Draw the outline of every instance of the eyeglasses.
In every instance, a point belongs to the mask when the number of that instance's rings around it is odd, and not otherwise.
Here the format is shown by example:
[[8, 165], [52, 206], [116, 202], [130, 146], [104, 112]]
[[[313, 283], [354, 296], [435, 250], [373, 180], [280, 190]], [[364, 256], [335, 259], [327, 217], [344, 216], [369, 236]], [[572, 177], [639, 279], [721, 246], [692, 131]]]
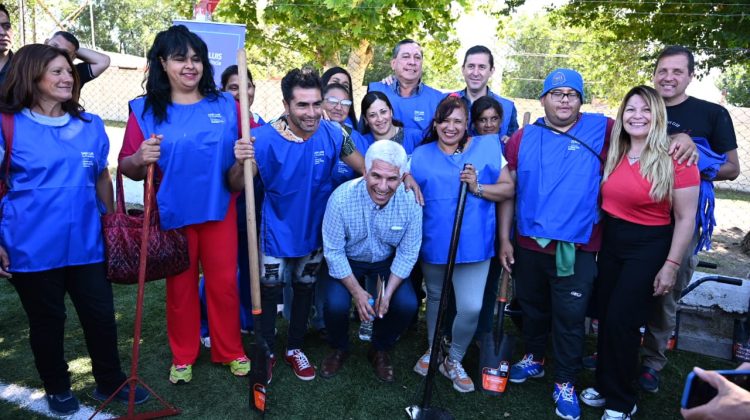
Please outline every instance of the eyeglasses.
[[332, 106], [340, 105], [343, 107], [349, 107], [354, 103], [350, 100], [346, 99], [338, 99], [334, 97], [328, 97], [324, 99], [326, 100], [325, 101]]
[[578, 92], [574, 91], [566, 93], [559, 91], [553, 91], [549, 93], [554, 102], [562, 102], [563, 98], [567, 98], [569, 102], [575, 102], [579, 100], [580, 96]]
[[2, 22], [1, 24], [0, 22], [0, 27], [5, 31], [10, 31], [12, 28], [12, 26], [10, 22]]

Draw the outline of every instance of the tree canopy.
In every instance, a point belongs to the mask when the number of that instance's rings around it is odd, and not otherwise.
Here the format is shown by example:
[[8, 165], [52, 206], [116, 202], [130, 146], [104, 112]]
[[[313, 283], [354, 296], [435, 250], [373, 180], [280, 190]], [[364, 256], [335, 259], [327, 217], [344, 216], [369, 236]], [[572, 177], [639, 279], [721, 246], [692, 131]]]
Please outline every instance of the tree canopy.
[[555, 11], [568, 26], [577, 26], [600, 31], [609, 31], [619, 40], [655, 43], [663, 45], [682, 45], [690, 48], [702, 57], [698, 62], [699, 67], [705, 70], [716, 67], [723, 68], [733, 64], [750, 61], [750, 5], [747, 1], [733, 0], [729, 2], [707, 2], [703, 0], [618, 0], [608, 1], [573, 0]]
[[548, 15], [537, 14], [532, 16], [527, 15], [501, 21], [498, 32], [501, 42], [507, 45], [507, 60], [502, 76], [502, 93], [510, 97], [536, 98], [541, 91], [543, 80], [550, 71], [560, 67], [572, 68], [580, 72], [584, 78], [587, 102], [593, 99], [617, 104], [630, 87], [648, 82], [650, 75], [648, 70], [650, 63], [641, 59], [648, 54], [644, 45], [640, 43], [619, 42], [612, 32], [600, 29], [595, 31], [572, 27], [556, 26]]
[[[305, 60], [321, 66], [340, 65], [347, 68], [352, 75], [355, 84], [363, 84], [366, 67], [373, 61], [376, 46], [390, 47], [403, 38], [413, 38], [424, 44], [432, 42], [442, 43], [441, 60], [430, 61], [431, 66], [444, 67], [447, 55], [454, 62], [453, 56], [458, 44], [452, 36], [454, 24], [463, 8], [470, 4], [470, 0], [435, 0], [428, 6], [417, 0], [295, 0], [269, 1], [261, 11], [255, 2], [236, 0], [223, 0], [214, 14], [218, 19], [246, 24], [248, 29], [248, 42], [264, 57], [277, 57], [295, 51]], [[389, 55], [378, 60], [390, 59]]]

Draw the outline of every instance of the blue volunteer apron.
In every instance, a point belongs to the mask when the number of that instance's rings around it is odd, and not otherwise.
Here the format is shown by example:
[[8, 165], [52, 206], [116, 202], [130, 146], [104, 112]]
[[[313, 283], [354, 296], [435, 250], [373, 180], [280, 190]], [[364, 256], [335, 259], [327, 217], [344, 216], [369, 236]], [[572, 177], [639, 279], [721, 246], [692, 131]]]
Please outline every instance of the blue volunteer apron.
[[[358, 176], [354, 170], [338, 157], [337, 156], [336, 164], [332, 176], [334, 189], [343, 183], [352, 179]], [[350, 135], [358, 151], [364, 156], [369, 145], [364, 137], [358, 132], [348, 127], [342, 128], [350, 132]]]
[[130, 102], [130, 108], [136, 118], [145, 139], [149, 139], [152, 134], [163, 135], [160, 158], [158, 164], [163, 176], [156, 196], [160, 214], [161, 228], [165, 230], [211, 221], [223, 221], [229, 206], [230, 193], [226, 179], [227, 172], [235, 162], [233, 146], [238, 137], [236, 101], [228, 94], [224, 93], [216, 99], [204, 98], [195, 104], [170, 104], [167, 109], [167, 120], [157, 125], [151, 108], [143, 115], [145, 98], [141, 97]]
[[332, 173], [340, 153], [343, 138], [340, 126], [321, 119], [319, 129], [307, 141], [299, 143], [287, 140], [281, 136], [271, 124], [260, 127], [254, 131], [256, 161], [265, 190], [260, 237], [262, 249], [265, 255], [281, 258], [305, 256], [322, 246], [322, 221], [328, 199], [333, 190]]
[[[478, 182], [482, 184], [493, 184], [497, 182], [504, 161], [497, 136], [481, 136], [473, 138], [463, 153], [455, 155], [446, 155], [438, 146], [436, 141], [419, 147], [413, 152], [411, 164], [412, 175], [418, 183], [425, 198], [425, 205], [423, 211], [423, 240], [420, 255], [425, 262], [432, 264], [446, 264], [460, 187], [460, 173], [465, 163], [472, 163], [478, 171]], [[487, 260], [494, 255], [495, 225], [495, 203], [469, 194], [466, 203], [457, 253], [456, 263], [469, 263]]]
[[379, 91], [383, 93], [387, 96], [393, 107], [394, 111], [394, 118], [403, 123], [404, 127], [418, 130], [423, 133], [430, 125], [438, 105], [445, 95], [439, 91], [424, 84], [421, 85], [420, 92], [416, 95], [409, 97], [401, 97], [394, 91], [392, 87], [379, 82], [369, 83], [368, 91]]
[[106, 170], [109, 144], [102, 120], [97, 116], [85, 112], [81, 117], [89, 122], [73, 117], [63, 126], [48, 126], [35, 121], [19, 112], [15, 115], [14, 140], [11, 153], [10, 189], [2, 201], [2, 220], [0, 224], [2, 243], [9, 255], [11, 272], [36, 272], [68, 266], [104, 262], [104, 253], [99, 204], [96, 194], [96, 183], [102, 171]]
[[[601, 164], [597, 156], [584, 146], [568, 137], [534, 125], [527, 125], [524, 129], [519, 151], [517, 172], [516, 215], [520, 234], [524, 236], [550, 239], [581, 244], [588, 243], [598, 212], [598, 198], [601, 175]], [[601, 115], [582, 113], [580, 119], [567, 133], [583, 141], [595, 151], [600, 154], [604, 145], [607, 118]]]

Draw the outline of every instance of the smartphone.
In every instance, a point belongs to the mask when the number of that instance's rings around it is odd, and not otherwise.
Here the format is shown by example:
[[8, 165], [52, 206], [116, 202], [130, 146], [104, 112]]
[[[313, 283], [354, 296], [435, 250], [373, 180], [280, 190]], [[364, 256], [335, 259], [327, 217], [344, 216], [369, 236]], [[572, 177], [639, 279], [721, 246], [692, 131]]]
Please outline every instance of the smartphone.
[[[691, 371], [688, 375], [686, 381], [681, 402], [681, 407], [687, 409], [696, 407], [707, 403], [716, 396], [718, 391], [711, 385], [707, 383]], [[746, 390], [750, 391], [750, 370], [720, 370], [715, 371], [740, 387]]]

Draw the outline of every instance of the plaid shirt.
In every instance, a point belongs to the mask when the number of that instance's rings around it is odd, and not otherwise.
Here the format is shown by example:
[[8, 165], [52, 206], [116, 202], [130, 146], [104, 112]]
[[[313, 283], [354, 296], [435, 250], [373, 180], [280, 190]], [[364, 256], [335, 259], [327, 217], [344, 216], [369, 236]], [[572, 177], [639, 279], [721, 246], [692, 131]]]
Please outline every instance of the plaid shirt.
[[334, 278], [343, 279], [352, 273], [348, 260], [363, 262], [379, 262], [390, 258], [395, 253], [390, 272], [402, 279], [408, 277], [418, 257], [422, 239], [422, 209], [416, 202], [413, 192], [406, 192], [402, 183], [387, 204], [381, 208], [373, 202], [367, 191], [365, 178], [357, 178], [341, 185], [330, 197], [324, 217], [322, 231], [325, 257], [329, 266], [329, 274]]

